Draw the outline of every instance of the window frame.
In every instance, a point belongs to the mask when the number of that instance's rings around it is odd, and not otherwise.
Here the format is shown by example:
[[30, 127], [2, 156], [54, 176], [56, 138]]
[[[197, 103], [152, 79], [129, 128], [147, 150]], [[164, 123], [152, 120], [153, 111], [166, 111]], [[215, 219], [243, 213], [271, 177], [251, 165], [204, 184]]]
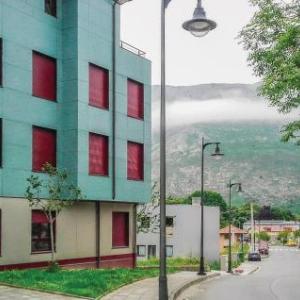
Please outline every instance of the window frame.
[[[132, 78], [127, 78], [127, 117], [142, 121], [144, 121], [145, 115], [145, 99], [144, 84], [135, 80], [131, 79]], [[142, 112], [141, 116], [135, 116], [130, 114], [129, 111], [129, 89], [128, 87], [130, 82], [139, 86], [142, 88], [143, 97], [142, 98]]]
[[[147, 249], [146, 245], [137, 245], [137, 256], [140, 257], [146, 257], [147, 253]], [[140, 254], [140, 249], [143, 248], [144, 250], [144, 254]]]
[[[58, 66], [56, 58], [50, 56], [35, 50], [33, 50], [32, 53], [32, 96], [39, 99], [44, 100], [45, 100], [56, 103], [58, 94], [57, 92], [58, 82], [57, 84], [58, 76], [58, 70], [57, 66]], [[55, 63], [55, 97], [53, 98], [42, 96], [44, 97], [37, 95], [34, 91], [34, 81], [35, 83], [34, 76], [34, 55], [36, 55], [42, 57], [43, 57], [52, 61]]]
[[[112, 214], [112, 249], [129, 248], [130, 244], [130, 213], [126, 211], [113, 211]], [[124, 216], [126, 216], [125, 222], [125, 226], [124, 231], [126, 235], [125, 237], [126, 243], [123, 245], [118, 245], [114, 243], [115, 236], [115, 232], [120, 231], [120, 229], [118, 230], [113, 226], [116, 226], [114, 217], [117, 215], [119, 215], [121, 214]]]
[[[109, 70], [96, 64], [89, 62], [88, 67], [88, 105], [95, 108], [104, 110], [109, 111], [110, 107], [110, 94], [109, 90], [110, 86], [110, 81]], [[106, 104], [105, 106], [97, 105], [96, 103], [92, 103], [91, 101], [90, 94], [90, 90], [91, 86], [90, 85], [91, 79], [90, 72], [91, 68], [98, 69], [102, 71], [106, 74], [107, 78], [107, 95]]]
[[[91, 132], [89, 132], [89, 137], [88, 156], [88, 168], [89, 168], [88, 172], [89, 176], [110, 177], [109, 176], [109, 147], [109, 136], [104, 135], [102, 134]], [[91, 172], [90, 158], [91, 155], [90, 150], [91, 136], [96, 136], [102, 138], [106, 141], [106, 147], [107, 147], [106, 151], [107, 155], [106, 160], [106, 164], [105, 169], [106, 167], [106, 171], [105, 173], [101, 173]]]
[[[153, 258], [157, 257], [157, 245], [155, 244], [150, 244], [149, 246], [148, 244], [147, 251], [147, 258], [150, 259], [148, 258]], [[150, 255], [150, 250], [151, 248], [155, 250], [154, 251], [155, 255], [151, 256]]]
[[[166, 245], [166, 253], [166, 257], [174, 257], [174, 246], [172, 245]], [[167, 249], [171, 249], [171, 255], [168, 255], [168, 250]]]
[[[44, 0], [44, 12], [49, 15], [53, 17], [57, 18], [57, 0]], [[51, 5], [50, 3], [50, 7], [48, 12], [47, 9], [47, 1], [51, 2], [53, 4]]]
[[39, 126], [33, 125], [32, 128], [32, 172], [39, 173], [45, 173], [42, 169], [40, 170], [34, 168], [34, 130], [35, 128], [50, 132], [55, 133], [55, 165], [52, 167], [57, 167], [57, 150], [58, 152], [57, 145], [57, 138], [58, 138], [57, 134], [57, 130], [55, 129], [47, 128]]
[[[145, 178], [145, 148], [143, 143], [141, 143], [133, 141], [127, 141], [127, 180], [132, 181], [144, 182]], [[133, 144], [141, 146], [142, 150], [142, 165], [141, 163], [142, 170], [140, 171], [142, 175], [141, 178], [137, 178], [135, 177], [129, 176], [128, 172], [129, 170], [129, 144]]]
[[0, 168], [4, 167], [3, 166], [3, 118], [0, 118]]
[[[38, 212], [43, 213], [43, 211], [38, 209], [32, 209], [31, 212], [31, 254], [42, 254], [51, 253], [51, 237], [50, 228], [50, 222], [48, 222], [49, 238], [46, 240], [49, 240], [50, 242], [49, 244], [50, 246], [49, 250], [33, 250], [33, 214], [35, 211]], [[57, 228], [56, 219], [53, 224], [54, 244], [54, 252], [56, 252], [57, 246]], [[55, 212], [52, 212], [53, 217], [55, 217]]]

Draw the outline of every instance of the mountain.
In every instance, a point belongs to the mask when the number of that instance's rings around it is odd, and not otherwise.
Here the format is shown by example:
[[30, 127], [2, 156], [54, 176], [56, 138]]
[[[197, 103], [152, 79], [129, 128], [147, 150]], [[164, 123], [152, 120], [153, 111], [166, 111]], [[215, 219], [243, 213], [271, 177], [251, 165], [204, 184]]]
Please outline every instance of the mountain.
[[[188, 87], [167, 87], [167, 179], [168, 193], [174, 195], [186, 195], [200, 188], [201, 156], [201, 140], [203, 136], [206, 141], [216, 141], [221, 142], [221, 148], [225, 155], [218, 161], [209, 155], [215, 148], [207, 148], [205, 154], [205, 188], [219, 192], [227, 199], [228, 191], [227, 184], [230, 179], [241, 181], [245, 192], [244, 198], [257, 200], [263, 203], [283, 204], [298, 208], [300, 214], [300, 187], [299, 183], [300, 171], [300, 148], [291, 143], [287, 144], [280, 142], [280, 132], [282, 125], [291, 119], [296, 118], [296, 112], [292, 115], [280, 115], [274, 108], [268, 107], [266, 100], [257, 96], [257, 84], [208, 84]], [[153, 172], [153, 181], [159, 180], [159, 98], [160, 90], [159, 86], [153, 86], [153, 146], [152, 150]]]

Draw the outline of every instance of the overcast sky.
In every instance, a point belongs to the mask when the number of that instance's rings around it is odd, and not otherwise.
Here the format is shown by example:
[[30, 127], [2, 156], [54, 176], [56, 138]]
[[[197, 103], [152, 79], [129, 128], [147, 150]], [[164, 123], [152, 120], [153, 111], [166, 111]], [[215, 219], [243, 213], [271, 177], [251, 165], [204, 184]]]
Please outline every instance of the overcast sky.
[[[251, 68], [247, 66], [246, 58], [247, 54], [237, 42], [236, 37], [241, 28], [248, 22], [253, 13], [253, 8], [249, 5], [248, 0], [202, 0], [208, 17], [218, 22], [218, 27], [204, 38], [196, 38], [189, 33], [182, 29], [182, 23], [191, 17], [196, 4], [196, 0], [172, 0], [167, 10], [167, 83], [173, 85], [190, 85], [204, 83], [252, 83], [259, 80], [253, 76]], [[147, 56], [152, 62], [152, 74], [153, 84], [158, 84], [160, 80], [160, 0], [134, 0], [121, 7], [121, 39], [147, 52]]]

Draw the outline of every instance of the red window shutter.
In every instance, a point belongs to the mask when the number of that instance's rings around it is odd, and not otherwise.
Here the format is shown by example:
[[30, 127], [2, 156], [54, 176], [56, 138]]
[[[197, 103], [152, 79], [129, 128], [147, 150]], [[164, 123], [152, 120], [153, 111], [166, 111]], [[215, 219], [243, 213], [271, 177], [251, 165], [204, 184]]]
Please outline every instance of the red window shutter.
[[112, 225], [112, 246], [115, 247], [128, 247], [129, 245], [129, 213], [125, 212], [113, 212]]
[[132, 142], [128, 142], [127, 152], [127, 175], [128, 179], [135, 180], [143, 180], [144, 178], [144, 149], [143, 144], [136, 143]]
[[33, 74], [32, 83], [33, 95], [37, 97], [53, 101], [57, 100], [56, 99], [56, 61], [55, 59], [33, 51]]
[[108, 137], [106, 136], [101, 135], [92, 133], [90, 133], [89, 138], [89, 174], [94, 175], [98, 175], [107, 176], [108, 174], [108, 149], [109, 151], [108, 142]]
[[144, 118], [144, 88], [143, 84], [130, 80], [128, 80], [128, 116], [135, 118], [142, 119]]
[[89, 104], [96, 107], [104, 109], [108, 109], [109, 105], [109, 76], [108, 71], [92, 64], [90, 64], [89, 67]]
[[53, 166], [56, 166], [56, 131], [54, 130], [46, 129], [38, 127], [33, 127], [33, 142], [32, 151], [33, 149], [32, 167], [33, 171], [42, 171], [42, 168], [45, 163], [49, 163]]
[[32, 213], [32, 223], [35, 224], [47, 224], [49, 223], [48, 219], [45, 214], [41, 211], [37, 210], [33, 210]]

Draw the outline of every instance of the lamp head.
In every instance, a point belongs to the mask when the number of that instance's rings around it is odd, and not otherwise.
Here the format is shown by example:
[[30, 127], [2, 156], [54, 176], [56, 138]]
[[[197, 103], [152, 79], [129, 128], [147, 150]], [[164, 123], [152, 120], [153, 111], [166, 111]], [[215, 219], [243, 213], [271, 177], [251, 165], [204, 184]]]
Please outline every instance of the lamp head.
[[240, 183], [239, 182], [237, 192], [240, 193], [244, 192], [243, 191], [242, 188], [242, 184]]
[[128, 2], [133, 1], [131, 0], [114, 0], [114, 2], [120, 5], [122, 5]]
[[217, 24], [213, 20], [207, 19], [206, 14], [203, 7], [202, 6], [201, 0], [198, 0], [198, 3], [193, 15], [193, 18], [183, 23], [183, 28], [188, 31], [192, 34], [197, 37], [203, 37], [209, 33], [209, 32], [217, 27]]
[[216, 147], [214, 153], [211, 154], [211, 156], [218, 157], [224, 156], [223, 152], [222, 154], [220, 148], [220, 143], [216, 143]]

